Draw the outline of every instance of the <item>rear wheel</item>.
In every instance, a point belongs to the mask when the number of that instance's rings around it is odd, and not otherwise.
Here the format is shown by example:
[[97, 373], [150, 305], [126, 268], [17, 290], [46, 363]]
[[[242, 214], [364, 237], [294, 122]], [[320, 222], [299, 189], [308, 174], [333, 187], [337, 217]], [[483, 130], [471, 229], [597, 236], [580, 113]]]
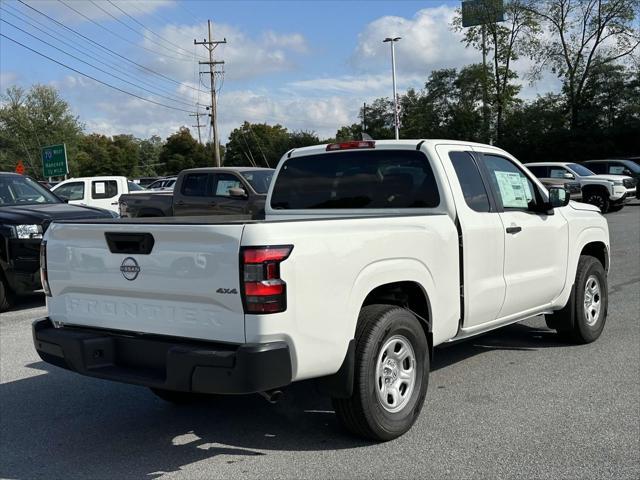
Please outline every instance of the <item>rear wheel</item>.
[[429, 370], [429, 348], [424, 331], [416, 317], [406, 309], [390, 305], [371, 305], [363, 308], [360, 315], [356, 335], [356, 351], [353, 395], [346, 399], [333, 399], [334, 408], [341, 423], [351, 432], [359, 436], [380, 441], [386, 441], [396, 438], [409, 430], [417, 418], [422, 408], [427, 389]]
[[597, 190], [592, 190], [587, 192], [584, 196], [585, 202], [596, 206], [600, 209], [603, 214], [609, 211], [610, 203], [608, 195], [608, 192]]
[[1, 273], [0, 274], [0, 312], [4, 312], [10, 308], [12, 304], [12, 293], [9, 288], [9, 287]]
[[555, 329], [562, 337], [572, 342], [581, 344], [593, 342], [600, 336], [605, 325], [608, 307], [608, 288], [606, 274], [603, 266], [595, 257], [582, 255], [579, 260], [576, 277], [570, 299], [565, 307], [552, 315], [546, 316], [546, 321], [549, 328]]

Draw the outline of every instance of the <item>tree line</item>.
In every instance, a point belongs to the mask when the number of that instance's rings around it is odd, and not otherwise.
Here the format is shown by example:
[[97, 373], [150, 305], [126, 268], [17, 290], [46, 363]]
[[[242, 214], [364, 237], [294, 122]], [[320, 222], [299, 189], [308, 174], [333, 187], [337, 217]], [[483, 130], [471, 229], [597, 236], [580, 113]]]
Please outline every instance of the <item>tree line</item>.
[[[449, 27], [463, 33], [463, 44], [485, 53], [488, 63], [432, 71], [421, 88], [408, 90], [399, 95], [400, 138], [446, 138], [491, 143], [506, 149], [522, 160], [580, 160], [591, 158], [640, 154], [640, 30], [638, 26], [640, 0], [485, 0], [476, 13], [485, 25], [464, 28], [460, 10]], [[42, 146], [66, 143], [71, 174], [76, 177], [107, 174], [133, 177], [175, 174], [185, 168], [213, 165], [212, 145], [198, 143], [185, 126], [163, 140], [157, 136], [141, 139], [128, 134], [108, 136], [97, 133], [84, 134], [85, 126], [52, 86], [35, 85], [27, 91], [19, 87], [10, 87], [2, 97], [0, 108], [0, 170], [13, 170], [20, 159], [29, 174], [41, 178], [40, 150]], [[334, 138], [320, 139], [313, 131], [290, 131], [285, 126], [246, 122], [232, 131], [222, 152], [224, 165], [275, 166], [282, 155], [290, 149], [314, 144], [362, 138], [364, 132], [375, 139], [393, 139], [394, 113], [392, 98], [382, 97], [359, 110], [359, 122], [339, 127]], [[536, 82], [546, 71], [556, 75], [562, 86], [561, 90], [526, 100], [520, 97], [522, 82]], [[524, 58], [529, 58], [533, 66], [525, 78], [519, 78], [513, 63]]]

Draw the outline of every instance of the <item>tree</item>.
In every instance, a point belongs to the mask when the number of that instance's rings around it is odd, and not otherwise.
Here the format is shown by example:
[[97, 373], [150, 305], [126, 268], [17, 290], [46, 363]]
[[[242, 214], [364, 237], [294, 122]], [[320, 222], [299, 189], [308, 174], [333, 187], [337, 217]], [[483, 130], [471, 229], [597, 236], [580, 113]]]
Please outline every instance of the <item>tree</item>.
[[640, 8], [640, 0], [546, 0], [529, 4], [528, 9], [543, 20], [549, 38], [544, 41], [538, 57], [540, 66], [550, 65], [554, 72], [563, 80], [569, 110], [571, 130], [575, 130], [584, 124], [581, 114], [587, 100], [585, 89], [592, 74], [605, 65], [624, 60], [632, 54], [640, 44], [640, 29], [633, 24], [638, 17]]
[[191, 134], [189, 129], [185, 127], [181, 127], [179, 131], [169, 136], [162, 147], [159, 157], [159, 173], [167, 175], [179, 173], [182, 169], [209, 166], [212, 164], [212, 156], [208, 156], [205, 147], [196, 141]]
[[274, 167], [282, 156], [289, 148], [290, 137], [287, 129], [280, 125], [254, 124], [245, 121], [243, 125], [233, 130], [229, 137], [229, 141], [226, 145], [225, 165], [239, 166], [244, 165], [263, 167]]
[[154, 135], [148, 139], [139, 140], [138, 144], [139, 152], [139, 176], [156, 176], [158, 171], [161, 170], [160, 159], [160, 154], [162, 150], [162, 140], [158, 135]]
[[76, 116], [72, 114], [69, 104], [61, 98], [55, 88], [42, 85], [35, 85], [28, 91], [16, 86], [10, 87], [2, 97], [2, 105], [0, 109], [0, 146], [4, 152], [2, 168], [12, 170], [18, 160], [23, 160], [29, 174], [39, 178], [42, 176], [41, 147], [54, 144], [65, 143], [71, 171], [75, 164], [75, 156], [83, 127]]
[[[495, 142], [499, 144], [504, 129], [503, 124], [505, 110], [511, 105], [516, 97], [520, 87], [512, 82], [518, 77], [511, 64], [523, 54], [532, 56], [535, 51], [538, 43], [539, 26], [538, 18], [529, 7], [531, 0], [510, 0], [505, 3], [486, 0], [482, 4], [483, 8], [479, 10], [483, 25], [474, 26], [466, 28], [463, 41], [466, 45], [491, 54], [492, 60], [492, 67], [491, 71], [484, 72], [484, 88], [492, 106], [495, 117]], [[484, 140], [489, 142], [488, 121], [489, 112], [484, 110], [485, 125]], [[454, 22], [454, 29], [463, 30], [460, 10]], [[500, 8], [504, 10], [504, 22], [497, 22]], [[491, 73], [491, 80], [487, 79]]]

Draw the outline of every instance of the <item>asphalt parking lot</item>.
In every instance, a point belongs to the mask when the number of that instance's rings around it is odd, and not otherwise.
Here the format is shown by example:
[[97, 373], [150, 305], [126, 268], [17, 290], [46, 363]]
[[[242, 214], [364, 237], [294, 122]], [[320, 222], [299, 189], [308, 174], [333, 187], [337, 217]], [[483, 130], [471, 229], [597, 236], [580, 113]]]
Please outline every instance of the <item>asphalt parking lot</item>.
[[274, 407], [258, 396], [216, 398], [189, 407], [175, 407], [161, 401], [145, 389], [83, 377], [41, 362], [32, 346], [30, 322], [45, 313], [42, 297], [34, 296], [0, 317], [0, 478], [8, 478], [324, 478], [598, 478], [640, 478], [640, 202], [634, 201], [621, 211], [608, 215], [612, 244], [609, 317], [601, 339], [591, 345], [575, 346], [560, 342], [541, 317], [505, 328], [471, 341], [437, 349], [425, 407], [415, 427], [407, 435], [387, 444], [370, 444], [346, 435], [340, 428], [329, 403], [305, 383], [289, 388], [283, 401]]

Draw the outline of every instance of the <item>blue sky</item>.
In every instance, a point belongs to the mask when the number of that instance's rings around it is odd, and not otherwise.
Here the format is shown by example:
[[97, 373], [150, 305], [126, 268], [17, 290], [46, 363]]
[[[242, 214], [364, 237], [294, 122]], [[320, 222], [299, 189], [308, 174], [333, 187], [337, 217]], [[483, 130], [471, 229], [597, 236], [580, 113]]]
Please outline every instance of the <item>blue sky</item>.
[[[246, 1], [102, 0], [89, 1], [1, 0], [1, 33], [74, 68], [139, 96], [186, 111], [169, 109], [117, 92], [43, 58], [4, 38], [0, 38], [0, 86], [3, 90], [14, 83], [26, 87], [37, 82], [55, 85], [87, 126], [86, 130], [107, 134], [130, 133], [144, 138], [156, 133], [164, 137], [182, 125], [192, 124], [187, 111], [194, 111], [197, 103], [206, 103], [205, 86], [198, 84], [196, 57], [204, 55], [204, 47], [193, 45], [193, 38], [204, 39], [207, 19], [213, 19], [215, 39], [226, 37], [228, 44], [217, 47], [216, 59], [225, 60], [225, 73], [219, 100], [219, 122], [222, 139], [243, 121], [280, 123], [291, 129], [315, 130], [320, 136], [332, 136], [341, 125], [355, 122], [362, 103], [391, 93], [389, 46], [381, 42], [386, 35], [403, 36], [397, 47], [399, 89], [422, 87], [431, 70], [446, 67], [459, 67], [480, 59], [480, 53], [462, 46], [459, 34], [448, 28], [458, 1]], [[557, 86], [549, 77], [535, 85], [525, 85], [525, 95], [531, 97]], [[43, 13], [94, 41], [86, 40], [42, 15]], [[523, 76], [528, 67], [526, 60], [518, 66]], [[125, 60], [106, 51], [103, 46], [130, 60]], [[78, 57], [74, 59], [54, 47]]]

